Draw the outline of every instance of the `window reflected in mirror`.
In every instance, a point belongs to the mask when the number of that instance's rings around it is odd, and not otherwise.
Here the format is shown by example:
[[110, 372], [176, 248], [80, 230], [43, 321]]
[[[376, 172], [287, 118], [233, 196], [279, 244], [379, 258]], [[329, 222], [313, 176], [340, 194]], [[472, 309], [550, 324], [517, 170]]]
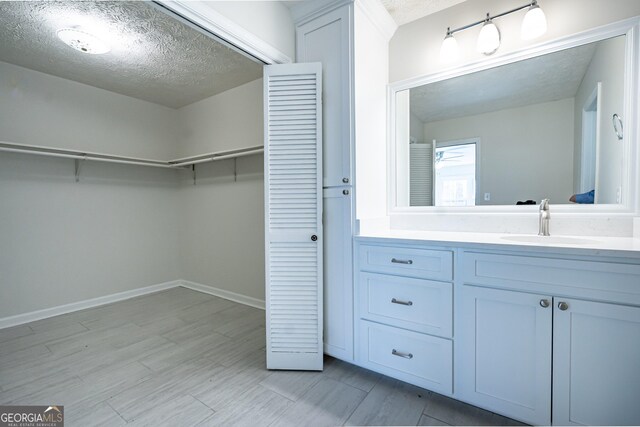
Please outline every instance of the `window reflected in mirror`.
[[623, 117], [625, 90], [625, 35], [612, 38], [397, 92], [395, 101], [396, 203], [398, 207], [431, 206], [528, 205], [549, 197], [554, 204], [621, 204], [624, 143], [617, 137], [612, 118], [616, 114]]

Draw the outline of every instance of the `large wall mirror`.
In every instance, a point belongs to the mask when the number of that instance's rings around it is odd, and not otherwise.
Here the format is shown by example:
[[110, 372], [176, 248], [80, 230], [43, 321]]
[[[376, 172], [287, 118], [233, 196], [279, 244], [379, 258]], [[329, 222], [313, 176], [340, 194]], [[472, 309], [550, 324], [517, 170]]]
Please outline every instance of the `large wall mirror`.
[[426, 78], [417, 84], [392, 85], [393, 153], [392, 208], [434, 207], [451, 208], [489, 205], [512, 206], [535, 204], [547, 197], [554, 204], [581, 205], [621, 205], [630, 192], [630, 140], [624, 132], [635, 126], [630, 99], [635, 93], [634, 33], [630, 31], [582, 43], [565, 41], [568, 46], [548, 50], [542, 54], [526, 54], [520, 59], [448, 78]]

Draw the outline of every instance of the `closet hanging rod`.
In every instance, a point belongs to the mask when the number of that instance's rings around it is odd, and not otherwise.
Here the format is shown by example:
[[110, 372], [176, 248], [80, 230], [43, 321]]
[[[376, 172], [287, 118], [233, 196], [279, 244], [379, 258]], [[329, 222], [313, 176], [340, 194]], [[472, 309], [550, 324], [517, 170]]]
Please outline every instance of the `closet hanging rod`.
[[200, 158], [203, 156], [198, 156], [198, 159], [185, 161], [178, 163], [172, 163], [176, 161], [171, 162], [172, 166], [178, 167], [182, 167], [197, 164], [208, 162], [221, 160], [242, 157], [262, 153], [265, 151], [262, 147], [249, 150], [227, 154], [223, 154], [224, 152], [217, 153], [203, 158]]
[[86, 160], [137, 165], [168, 168], [174, 168], [174, 166], [162, 161], [156, 160], [129, 157], [79, 151], [32, 145], [4, 142], [0, 142], [0, 151], [39, 155], [53, 157], [67, 158], [79, 160]]
[[40, 155], [44, 156], [96, 161], [125, 164], [148, 166], [166, 168], [183, 168], [195, 164], [246, 156], [262, 153], [264, 152], [263, 146], [256, 146], [239, 149], [216, 152], [168, 161], [164, 161], [88, 152], [33, 145], [6, 142], [0, 141], [0, 151]]
[[193, 162], [208, 159], [219, 159], [224, 156], [226, 158], [231, 158], [235, 156], [242, 156], [246, 155], [262, 153], [264, 149], [263, 145], [258, 145], [244, 148], [221, 151], [208, 153], [176, 159], [169, 161], [169, 163], [174, 164], [181, 164], [186, 163], [190, 164]]

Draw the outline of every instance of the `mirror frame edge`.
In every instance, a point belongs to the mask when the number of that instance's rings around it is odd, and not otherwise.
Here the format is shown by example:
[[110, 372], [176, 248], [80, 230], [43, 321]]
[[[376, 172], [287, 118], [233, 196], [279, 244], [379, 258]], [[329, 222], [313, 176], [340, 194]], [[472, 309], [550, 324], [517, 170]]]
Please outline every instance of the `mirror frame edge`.
[[466, 63], [439, 71], [390, 83], [387, 87], [387, 215], [414, 213], [431, 214], [525, 214], [538, 210], [536, 206], [528, 207], [504, 205], [461, 207], [396, 207], [396, 144], [395, 137], [396, 93], [423, 85], [482, 71], [524, 60], [619, 36], [626, 36], [625, 51], [625, 79], [624, 86], [629, 89], [625, 97], [623, 110], [626, 121], [623, 145], [623, 166], [622, 197], [623, 203], [619, 204], [586, 205], [554, 204], [554, 213], [569, 216], [578, 215], [583, 218], [585, 215], [632, 216], [640, 215], [640, 120], [639, 116], [640, 88], [640, 15], [530, 46], [487, 59]]

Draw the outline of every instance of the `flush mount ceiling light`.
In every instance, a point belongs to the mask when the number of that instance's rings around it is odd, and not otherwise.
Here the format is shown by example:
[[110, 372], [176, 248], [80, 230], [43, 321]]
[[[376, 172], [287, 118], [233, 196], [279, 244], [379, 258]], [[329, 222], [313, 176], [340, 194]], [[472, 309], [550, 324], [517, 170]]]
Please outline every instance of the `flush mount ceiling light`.
[[499, 29], [492, 20], [524, 9], [528, 9], [527, 13], [524, 18], [521, 29], [521, 37], [525, 40], [532, 40], [546, 33], [547, 29], [547, 21], [544, 13], [538, 4], [538, 0], [533, 0], [527, 4], [493, 16], [487, 13], [486, 18], [468, 25], [452, 30], [447, 27], [447, 32], [441, 48], [440, 57], [442, 62], [450, 62], [458, 57], [458, 45], [453, 34], [483, 24], [477, 42], [477, 50], [486, 55], [491, 55], [497, 51], [501, 42], [501, 35]]
[[91, 54], [103, 54], [110, 51], [110, 46], [106, 43], [94, 35], [82, 30], [75, 28], [64, 28], [57, 31], [57, 35], [64, 43], [81, 52]]

